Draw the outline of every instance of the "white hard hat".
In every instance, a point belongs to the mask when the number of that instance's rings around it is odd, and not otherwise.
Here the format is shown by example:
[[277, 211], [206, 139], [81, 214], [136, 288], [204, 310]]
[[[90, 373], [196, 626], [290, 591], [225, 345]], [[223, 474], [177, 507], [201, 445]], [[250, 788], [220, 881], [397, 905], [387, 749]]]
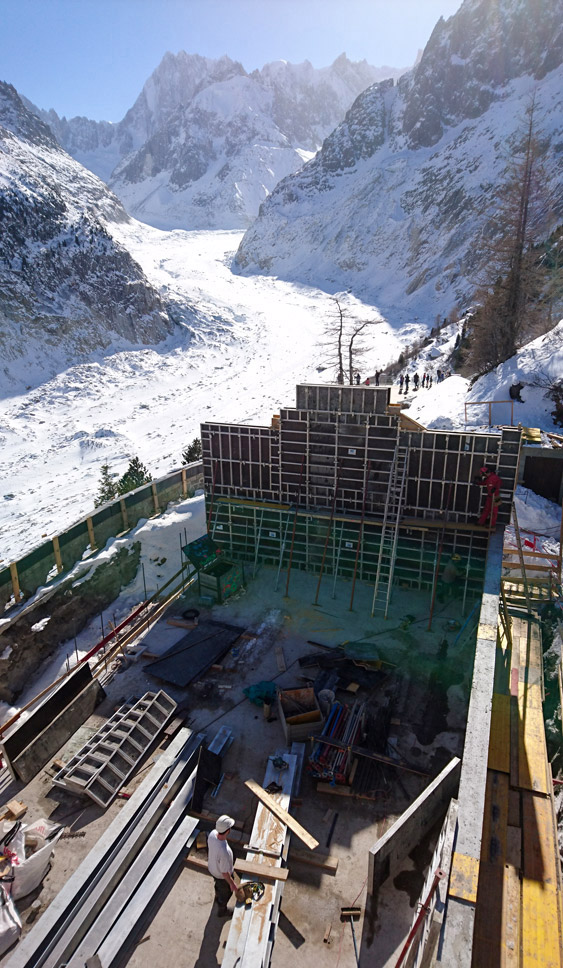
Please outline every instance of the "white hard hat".
[[224, 833], [228, 830], [233, 827], [235, 823], [234, 819], [227, 815], [221, 815], [216, 822], [215, 828], [218, 833]]

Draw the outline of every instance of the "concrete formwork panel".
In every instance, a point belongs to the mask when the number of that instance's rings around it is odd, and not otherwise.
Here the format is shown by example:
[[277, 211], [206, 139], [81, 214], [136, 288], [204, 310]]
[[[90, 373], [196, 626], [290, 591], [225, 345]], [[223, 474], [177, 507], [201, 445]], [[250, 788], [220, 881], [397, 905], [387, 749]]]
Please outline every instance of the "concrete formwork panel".
[[445, 814], [451, 801], [456, 795], [459, 782], [461, 763], [459, 757], [454, 757], [450, 762], [377, 842], [370, 851], [369, 859], [368, 892], [374, 896], [385, 880], [399, 871], [404, 860], [425, 835]]

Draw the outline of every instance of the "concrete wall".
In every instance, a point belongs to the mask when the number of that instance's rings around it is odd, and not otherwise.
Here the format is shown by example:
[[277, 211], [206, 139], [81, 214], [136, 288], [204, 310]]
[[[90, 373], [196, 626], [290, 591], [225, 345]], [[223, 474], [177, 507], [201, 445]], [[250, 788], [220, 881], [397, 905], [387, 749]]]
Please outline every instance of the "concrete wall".
[[[13, 597], [23, 599], [30, 597], [40, 587], [59, 574], [71, 569], [75, 563], [93, 550], [103, 548], [108, 540], [131, 529], [143, 518], [151, 517], [164, 510], [171, 501], [177, 500], [203, 486], [203, 461], [196, 461], [130, 493], [96, 510], [88, 517], [70, 526], [66, 531], [43, 543], [21, 558], [0, 571], [0, 616]], [[91, 532], [94, 538], [93, 547], [91, 541]]]
[[448, 892], [448, 903], [442, 941], [437, 964], [459, 968], [471, 968], [476, 896], [483, 827], [487, 772], [487, 753], [489, 745], [499, 613], [500, 584], [502, 571], [503, 533], [491, 535], [485, 578], [485, 582], [476, 643], [473, 677], [466, 731], [458, 799], [458, 813], [455, 850]]
[[459, 782], [461, 761], [455, 756], [450, 762], [378, 841], [370, 851], [369, 859], [368, 892], [374, 896], [385, 880], [399, 872], [404, 861], [410, 852], [447, 811], [450, 802], [456, 795]]

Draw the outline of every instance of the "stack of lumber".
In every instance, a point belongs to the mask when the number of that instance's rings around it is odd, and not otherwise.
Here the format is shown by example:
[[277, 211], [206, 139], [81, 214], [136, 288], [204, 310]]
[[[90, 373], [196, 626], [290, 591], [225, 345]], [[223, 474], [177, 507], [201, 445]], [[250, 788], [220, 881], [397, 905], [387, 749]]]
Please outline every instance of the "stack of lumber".
[[[23, 940], [5, 968], [58, 968], [63, 964], [69, 968], [82, 968], [86, 965], [98, 968], [109, 968], [122, 962], [135, 937], [143, 928], [147, 910], [169, 874], [181, 861], [196, 839], [198, 819], [187, 815], [197, 777], [197, 761], [205, 737], [184, 728], [179, 733], [48, 908], [38, 923]], [[221, 756], [232, 740], [231, 730], [223, 726], [208, 746], [211, 752]]]

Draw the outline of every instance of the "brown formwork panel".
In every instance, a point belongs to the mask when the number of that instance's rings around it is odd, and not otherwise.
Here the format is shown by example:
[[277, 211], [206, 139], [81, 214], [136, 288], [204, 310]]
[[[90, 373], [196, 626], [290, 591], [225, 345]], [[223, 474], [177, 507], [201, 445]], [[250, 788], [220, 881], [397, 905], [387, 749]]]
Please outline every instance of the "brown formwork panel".
[[343, 386], [315, 385], [297, 385], [296, 392], [296, 399], [297, 407], [302, 409], [318, 411], [350, 412], [364, 414], [379, 413], [384, 414], [390, 397], [390, 387]]
[[[405, 511], [409, 517], [430, 518], [442, 515], [447, 510], [449, 520], [463, 524], [477, 517], [485, 499], [484, 490], [473, 484], [473, 478], [484, 462], [498, 469], [504, 485], [502, 495], [505, 502], [499, 513], [499, 521], [508, 520], [512, 494], [517, 474], [521, 435], [517, 429], [505, 428], [501, 435], [438, 431], [398, 431], [398, 416], [375, 413], [347, 413], [287, 408], [280, 411], [279, 429], [213, 424], [201, 425], [206, 490], [209, 495], [215, 472], [215, 495], [296, 503], [300, 491], [299, 506], [329, 508], [332, 504], [338, 475], [336, 509], [341, 512], [361, 510], [366, 490], [366, 514], [380, 517], [383, 513], [396, 442], [408, 448], [408, 467]], [[321, 400], [316, 387], [312, 396], [305, 399]]]

